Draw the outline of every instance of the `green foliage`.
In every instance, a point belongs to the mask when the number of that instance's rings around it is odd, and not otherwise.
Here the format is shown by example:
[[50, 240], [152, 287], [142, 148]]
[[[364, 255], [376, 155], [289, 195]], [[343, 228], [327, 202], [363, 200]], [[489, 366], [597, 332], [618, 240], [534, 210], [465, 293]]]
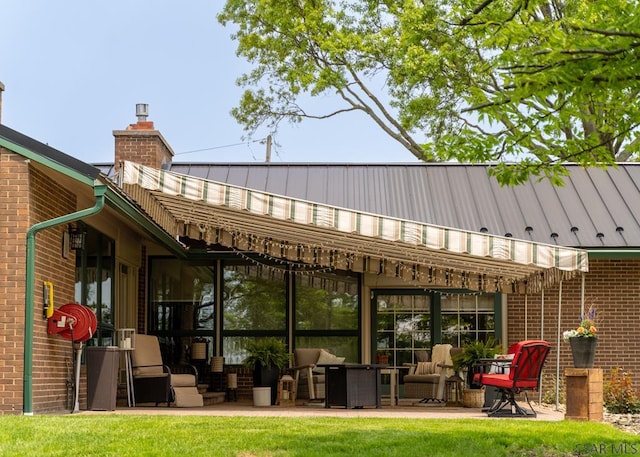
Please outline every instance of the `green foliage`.
[[623, 370], [618, 366], [610, 370], [608, 378], [605, 381], [603, 388], [603, 395], [604, 405], [609, 413], [634, 414], [640, 413], [640, 398], [637, 391], [633, 387], [631, 373]]
[[286, 344], [276, 338], [264, 338], [250, 341], [247, 348], [248, 355], [244, 362], [246, 366], [252, 369], [258, 364], [264, 367], [276, 366], [281, 369], [287, 368], [290, 358], [290, 354], [288, 353]]
[[463, 345], [462, 352], [453, 357], [454, 367], [456, 371], [464, 369], [471, 369], [480, 359], [487, 358], [492, 358], [497, 354], [501, 353], [502, 349], [500, 345], [496, 343], [494, 337], [490, 337], [485, 341], [476, 340]]
[[225, 268], [224, 311], [225, 328], [231, 330], [263, 330], [286, 329], [286, 292], [284, 286], [284, 279], [280, 277], [273, 278], [268, 273], [267, 269], [256, 266], [229, 266]]
[[[533, 176], [562, 185], [566, 162], [600, 167], [640, 157], [640, 142], [635, 140], [640, 122], [640, 105], [629, 101], [636, 100], [640, 89], [638, 46], [640, 35], [640, 2], [612, 0], [606, 2], [530, 0], [507, 0], [499, 2], [385, 2], [326, 0], [308, 1], [228, 0], [217, 19], [224, 25], [233, 24], [238, 54], [253, 64], [252, 70], [238, 79], [238, 84], [248, 89], [232, 114], [251, 134], [264, 125], [273, 132], [283, 120], [321, 119], [356, 110], [369, 116], [375, 124], [421, 160], [498, 163], [491, 173], [503, 184], [519, 184]], [[333, 102], [325, 112], [310, 112], [303, 106], [310, 96], [333, 96]]]
[[370, 418], [361, 414], [357, 417], [220, 417], [205, 415], [171, 415], [160, 414], [104, 414], [44, 415], [32, 417], [0, 415], [0, 456], [125, 456], [235, 456], [278, 457], [297, 456], [314, 457], [367, 455], [371, 457], [420, 455], [439, 456], [460, 456], [489, 455], [498, 457], [517, 456], [569, 456], [592, 445], [603, 446], [609, 451], [614, 447], [637, 445], [637, 437], [601, 423], [568, 421], [550, 422], [546, 421], [451, 419], [407, 418]]

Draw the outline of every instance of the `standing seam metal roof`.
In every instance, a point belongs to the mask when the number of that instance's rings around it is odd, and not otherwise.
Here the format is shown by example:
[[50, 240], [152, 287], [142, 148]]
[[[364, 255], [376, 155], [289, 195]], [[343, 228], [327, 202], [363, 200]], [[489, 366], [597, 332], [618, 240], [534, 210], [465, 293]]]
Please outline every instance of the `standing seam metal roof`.
[[[565, 177], [565, 187], [553, 187], [548, 180], [537, 181], [533, 179], [518, 187], [502, 187], [487, 172], [489, 165], [443, 164], [388, 164], [242, 163], [172, 163], [167, 168], [174, 172], [306, 200], [398, 218], [472, 231], [485, 231], [490, 234], [558, 245], [585, 248], [621, 248], [640, 247], [640, 203], [640, 164], [624, 163], [605, 169], [588, 169], [575, 165], [567, 165], [570, 175]], [[97, 165], [107, 175], [112, 168], [112, 164]]]

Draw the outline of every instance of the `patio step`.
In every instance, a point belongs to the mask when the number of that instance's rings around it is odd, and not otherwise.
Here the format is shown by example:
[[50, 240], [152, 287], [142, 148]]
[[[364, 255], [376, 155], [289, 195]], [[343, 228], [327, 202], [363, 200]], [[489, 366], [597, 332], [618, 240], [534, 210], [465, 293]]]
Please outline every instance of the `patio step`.
[[[198, 391], [202, 394], [204, 406], [209, 406], [226, 402], [226, 392], [207, 392], [207, 384], [200, 384], [198, 387]], [[119, 386], [117, 393], [117, 407], [127, 407], [127, 398], [126, 387]], [[143, 406], [147, 404], [138, 404], [138, 406]]]
[[202, 394], [203, 398], [204, 406], [209, 406], [225, 402], [226, 396], [225, 392], [204, 392]]

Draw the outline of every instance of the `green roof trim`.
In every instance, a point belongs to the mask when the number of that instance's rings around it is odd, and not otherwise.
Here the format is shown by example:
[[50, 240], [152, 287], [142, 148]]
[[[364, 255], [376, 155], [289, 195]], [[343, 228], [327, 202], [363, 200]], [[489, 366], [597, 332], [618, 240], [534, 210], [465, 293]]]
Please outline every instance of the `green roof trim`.
[[640, 248], [622, 248], [620, 249], [587, 249], [589, 259], [640, 259]]

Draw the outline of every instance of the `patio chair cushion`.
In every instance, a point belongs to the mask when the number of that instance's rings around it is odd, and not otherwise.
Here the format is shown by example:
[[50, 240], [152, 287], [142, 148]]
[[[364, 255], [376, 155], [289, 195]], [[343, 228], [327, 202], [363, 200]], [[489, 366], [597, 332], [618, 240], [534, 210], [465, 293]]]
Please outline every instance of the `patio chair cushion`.
[[192, 374], [179, 374], [171, 373], [171, 383], [172, 387], [192, 387], [196, 386], [196, 377]]
[[133, 372], [135, 376], [148, 376], [157, 375], [162, 376], [164, 372], [159, 343], [157, 337], [146, 335], [136, 335], [136, 347], [132, 354], [132, 359], [134, 368]]
[[414, 354], [415, 354], [416, 362], [429, 362], [431, 361], [431, 357], [429, 352], [425, 350], [416, 350]]
[[[330, 353], [328, 350], [320, 348], [296, 348], [294, 352], [294, 369], [296, 374], [297, 384], [297, 398], [304, 399], [319, 400], [324, 399], [325, 393], [325, 379], [324, 368], [316, 367], [317, 363], [344, 363], [344, 357], [338, 357]], [[309, 387], [309, 377], [311, 377], [311, 390]], [[321, 360], [321, 353], [324, 352], [325, 354]]]
[[493, 357], [497, 360], [501, 360], [501, 362], [496, 362], [492, 363], [489, 370], [489, 374], [508, 374], [510, 370], [510, 366], [514, 356], [514, 354], [498, 354]]
[[[317, 361], [315, 363], [316, 365], [331, 364], [340, 364], [344, 363], [345, 357], [339, 357], [321, 348], [319, 354]], [[324, 374], [325, 370], [324, 367], [315, 367], [313, 370], [314, 373], [319, 374]]]
[[321, 349], [319, 348], [295, 348], [295, 365], [298, 366], [315, 365], [319, 357]]
[[204, 404], [203, 396], [198, 392], [197, 388], [193, 387], [175, 387], [173, 391], [175, 399], [175, 407], [184, 407], [188, 408], [193, 407], [202, 407]]
[[443, 401], [446, 377], [454, 373], [449, 367], [443, 372], [442, 365], [452, 366], [450, 351], [453, 347], [449, 344], [434, 345], [431, 356], [431, 362], [418, 362], [417, 366], [404, 376], [403, 380], [405, 391], [405, 397], [410, 398], [422, 398], [422, 401]]
[[433, 362], [418, 362], [416, 368], [414, 375], [427, 375], [436, 373], [437, 365], [436, 367], [437, 364]]

